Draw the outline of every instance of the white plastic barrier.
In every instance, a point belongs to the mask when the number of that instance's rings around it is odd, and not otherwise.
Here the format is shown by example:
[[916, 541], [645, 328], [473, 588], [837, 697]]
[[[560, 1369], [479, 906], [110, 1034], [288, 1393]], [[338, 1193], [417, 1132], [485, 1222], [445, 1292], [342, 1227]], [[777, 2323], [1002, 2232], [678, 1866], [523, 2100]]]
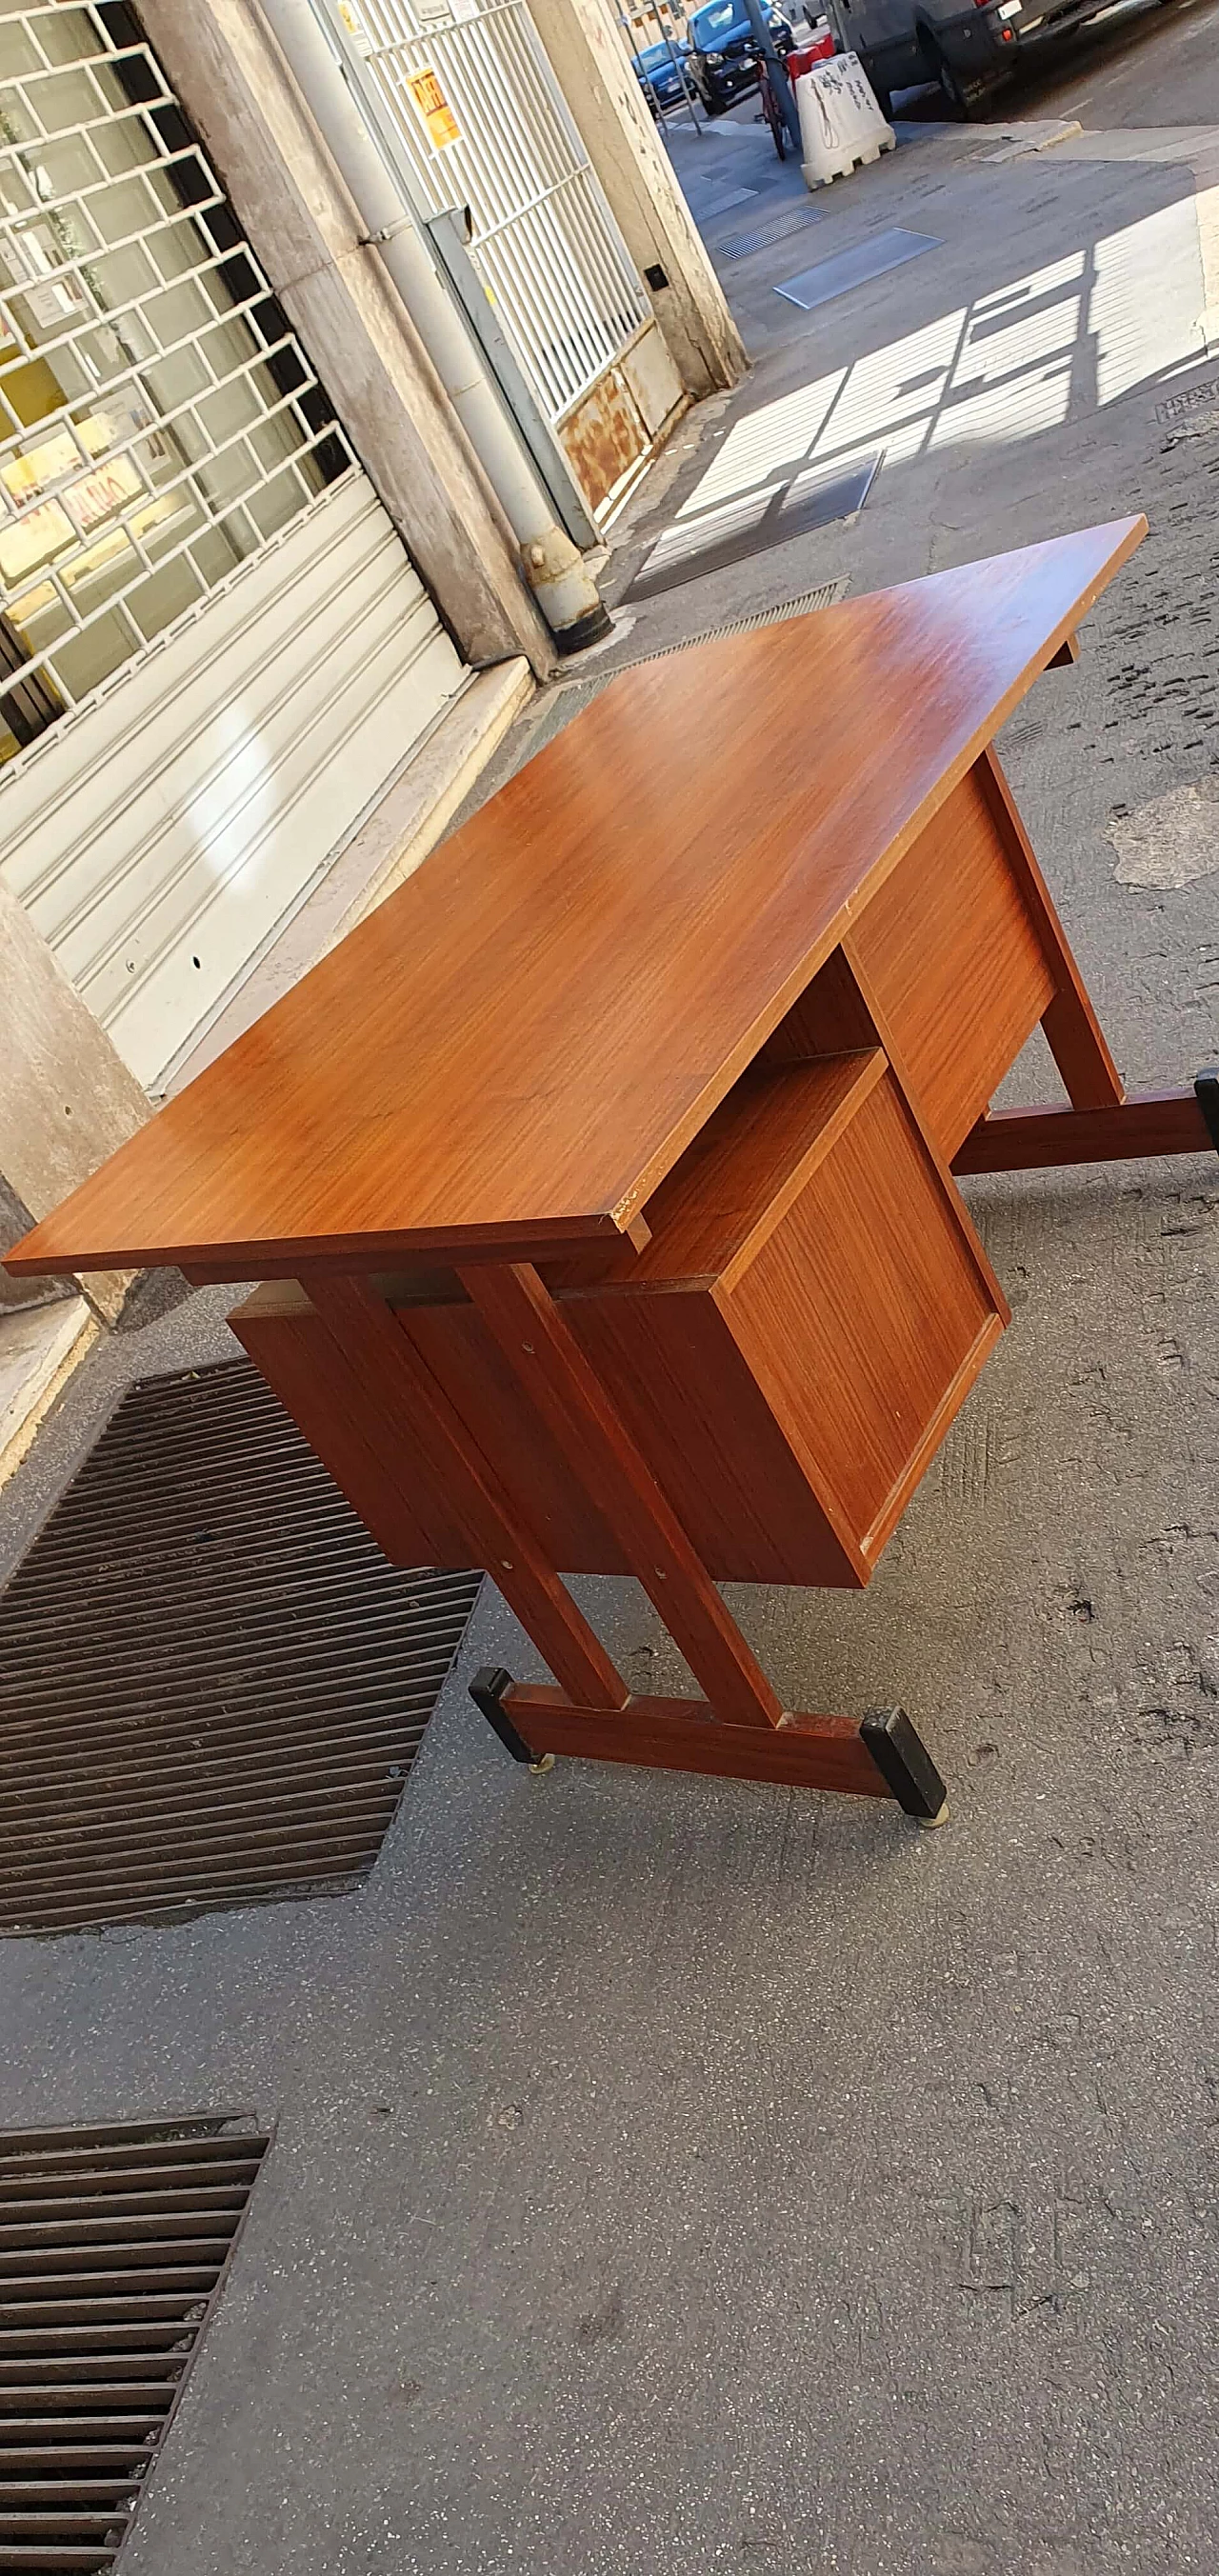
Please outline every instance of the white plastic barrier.
[[814, 65], [796, 81], [795, 92], [801, 127], [803, 176], [809, 189], [849, 174], [857, 164], [876, 162], [882, 152], [896, 148], [895, 131], [882, 115], [871, 87], [855, 53], [847, 53]]

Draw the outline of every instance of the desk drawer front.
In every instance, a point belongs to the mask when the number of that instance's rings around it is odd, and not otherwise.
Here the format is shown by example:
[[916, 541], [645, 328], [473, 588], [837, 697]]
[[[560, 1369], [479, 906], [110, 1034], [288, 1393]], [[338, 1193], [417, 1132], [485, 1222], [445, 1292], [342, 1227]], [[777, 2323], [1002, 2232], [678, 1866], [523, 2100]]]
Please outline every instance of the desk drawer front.
[[867, 1097], [852, 1123], [742, 1277], [726, 1308], [728, 1322], [832, 1518], [872, 1569], [917, 1479], [938, 1447], [1003, 1322], [973, 1256], [955, 1199], [938, 1179], [891, 1073]]
[[708, 1565], [718, 1577], [851, 1586], [865, 1584], [901, 1511], [1007, 1318], [980, 1263], [956, 1189], [942, 1181], [885, 1059], [875, 1052], [796, 1066], [741, 1084], [649, 1208], [654, 1239], [633, 1271], [562, 1294], [563, 1310]]

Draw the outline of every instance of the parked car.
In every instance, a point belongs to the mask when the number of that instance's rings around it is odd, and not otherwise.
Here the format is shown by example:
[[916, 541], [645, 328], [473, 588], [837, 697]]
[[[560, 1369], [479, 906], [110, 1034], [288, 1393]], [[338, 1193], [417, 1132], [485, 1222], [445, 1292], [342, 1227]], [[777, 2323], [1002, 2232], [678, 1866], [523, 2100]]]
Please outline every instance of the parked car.
[[[757, 85], [758, 73], [754, 33], [742, 0], [707, 0], [688, 20], [689, 50], [688, 72], [708, 114], [720, 112], [737, 97]], [[768, 10], [768, 24], [778, 51], [785, 55], [795, 42], [791, 23], [778, 9]]]
[[1020, 63], [1109, 8], [1112, 0], [978, 0], [962, 8], [961, 0], [824, 0], [841, 49], [856, 53], [886, 116], [892, 91], [937, 80], [955, 114], [969, 119], [982, 110], [991, 92], [1013, 74]]
[[646, 47], [632, 57], [633, 66], [654, 116], [667, 106], [676, 104], [689, 95], [691, 86], [686, 70], [689, 48], [683, 40], [674, 37]]

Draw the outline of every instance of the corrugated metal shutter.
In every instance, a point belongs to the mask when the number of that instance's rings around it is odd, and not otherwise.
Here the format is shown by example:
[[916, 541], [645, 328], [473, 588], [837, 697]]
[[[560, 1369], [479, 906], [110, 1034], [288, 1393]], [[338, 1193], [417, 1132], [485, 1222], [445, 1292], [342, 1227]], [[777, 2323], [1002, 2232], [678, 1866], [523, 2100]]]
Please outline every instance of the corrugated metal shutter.
[[365, 810], [469, 676], [365, 476], [353, 471], [230, 580], [226, 588], [86, 706], [65, 716], [0, 777], [0, 870], [137, 1076], [149, 1088], [314, 883]]

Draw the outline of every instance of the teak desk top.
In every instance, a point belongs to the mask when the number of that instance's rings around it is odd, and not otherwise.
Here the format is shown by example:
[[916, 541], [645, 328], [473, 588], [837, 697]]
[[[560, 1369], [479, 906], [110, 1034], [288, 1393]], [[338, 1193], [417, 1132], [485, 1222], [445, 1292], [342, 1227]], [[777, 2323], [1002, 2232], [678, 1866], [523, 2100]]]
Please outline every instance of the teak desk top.
[[34, 1273], [185, 1262], [246, 1277], [311, 1256], [373, 1269], [425, 1251], [526, 1250], [624, 1230], [902, 854], [1146, 532], [1139, 516], [946, 572], [627, 672], [251, 1030], [26, 1239], [11, 1267]]

